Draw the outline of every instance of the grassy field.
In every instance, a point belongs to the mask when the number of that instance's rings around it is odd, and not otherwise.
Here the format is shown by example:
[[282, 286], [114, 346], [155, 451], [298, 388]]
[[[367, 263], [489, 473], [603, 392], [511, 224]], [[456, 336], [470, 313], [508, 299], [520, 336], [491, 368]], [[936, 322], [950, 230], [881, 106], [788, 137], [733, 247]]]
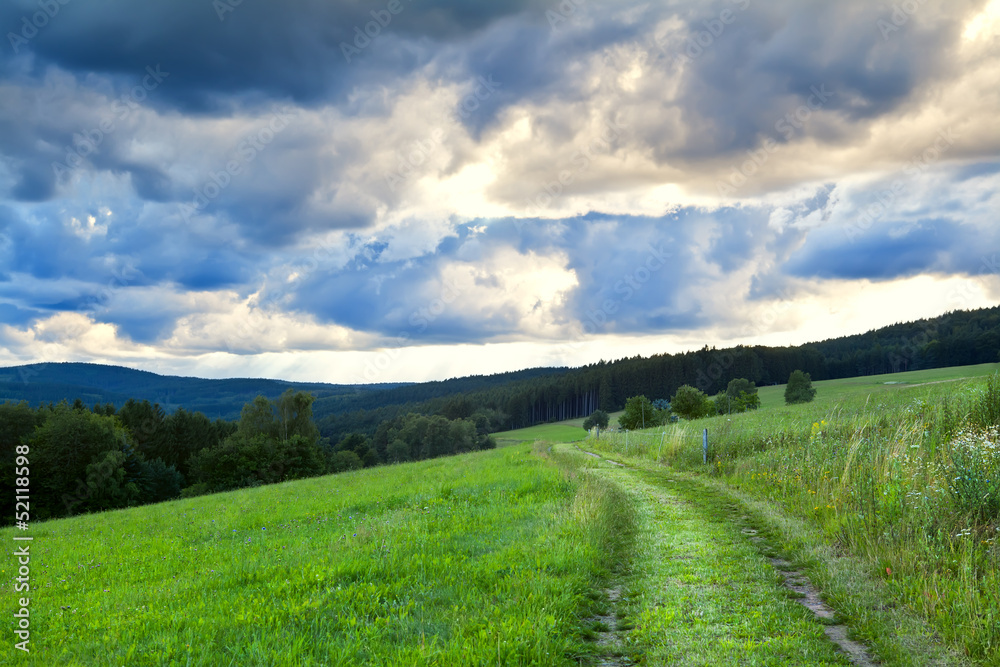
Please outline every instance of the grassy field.
[[[568, 420], [556, 423], [574, 426], [581, 428], [583, 428], [583, 424], [586, 419], [586, 417]], [[610, 426], [616, 424], [618, 418], [624, 413], [624, 410], [608, 413]]]
[[[944, 640], [983, 664], [1000, 664], [1000, 435], [991, 425], [1000, 423], [1000, 380], [981, 377], [998, 368], [994, 365], [817, 383], [816, 401], [798, 406], [775, 406], [772, 399], [756, 412], [705, 419], [629, 434], [628, 455], [715, 477], [733, 490], [774, 504], [821, 532], [827, 544], [862, 559], [867, 573], [879, 577], [891, 604], [901, 604], [925, 617]], [[624, 435], [606, 434], [592, 445], [610, 452], [626, 453]], [[862, 612], [853, 611], [862, 635], [877, 637], [875, 625], [866, 630]], [[709, 429], [709, 467], [702, 464], [702, 432]]]
[[[572, 444], [519, 446], [42, 523], [32, 528], [31, 653], [16, 664], [49, 665], [619, 665], [849, 664], [824, 636], [824, 626], [797, 605], [764, 555], [745, 539], [728, 500], [658, 466], [642, 475], [577, 451]], [[3, 562], [4, 611], [13, 615], [13, 558]]]
[[[581, 617], [590, 612], [592, 594], [614, 551], [606, 497], [524, 446], [357, 472], [37, 524], [32, 530], [31, 654], [18, 665], [344, 665], [573, 664], [596, 649], [586, 641]], [[5, 618], [11, 623], [17, 596], [12, 591], [17, 559], [0, 560]], [[10, 546], [13, 531], [7, 528], [0, 536]], [[14, 653], [10, 634], [3, 653]]]
[[526, 428], [497, 433], [493, 436], [499, 447], [526, 442], [544, 441], [552, 443], [560, 443], [580, 441], [587, 437], [588, 433], [582, 427], [565, 422], [542, 424]]
[[[683, 423], [630, 435], [608, 433], [575, 445], [583, 429], [563, 424], [521, 430], [515, 437], [546, 441], [433, 460], [378, 468], [31, 525], [31, 655], [18, 657], [18, 664], [45, 665], [724, 665], [849, 664], [824, 635], [830, 629], [794, 601], [773, 558], [780, 556], [809, 576], [851, 636], [866, 643], [884, 665], [1000, 665], [1000, 436], [982, 425], [1000, 423], [1000, 381], [982, 377], [990, 368], [976, 367], [820, 384], [816, 402]], [[14, 628], [16, 558], [0, 560], [4, 612]], [[710, 429], [710, 465], [701, 464], [701, 429]], [[579, 450], [599, 451], [629, 466], [615, 465]], [[12, 634], [0, 655], [14, 655]], [[14, 530], [4, 529], [0, 535], [11, 546]]]
[[[930, 383], [954, 381], [987, 376], [1000, 371], [1000, 363], [926, 370], [832, 380], [814, 381], [813, 385], [817, 390], [816, 405], [832, 405], [843, 399], [861, 394], [878, 396], [881, 392]], [[784, 398], [785, 384], [758, 388], [762, 408], [779, 408], [784, 406]]]

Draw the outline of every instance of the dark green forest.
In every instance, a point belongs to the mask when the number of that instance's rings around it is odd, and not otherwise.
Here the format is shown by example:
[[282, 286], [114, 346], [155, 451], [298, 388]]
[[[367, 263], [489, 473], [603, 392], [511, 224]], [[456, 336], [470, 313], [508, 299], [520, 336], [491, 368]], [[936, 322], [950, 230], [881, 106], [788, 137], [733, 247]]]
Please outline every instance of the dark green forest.
[[[662, 406], [685, 384], [711, 410], [734, 381], [760, 386], [784, 383], [795, 370], [821, 380], [998, 361], [1000, 346], [1000, 307], [973, 311], [957, 311], [935, 319], [899, 324], [862, 334], [791, 347], [742, 346], [603, 361], [576, 369], [540, 368], [488, 376], [474, 376], [427, 383], [358, 386], [245, 379], [215, 380], [173, 377], [95, 364], [41, 364], [0, 369], [0, 436], [0, 449], [6, 461], [16, 461], [20, 449], [30, 452], [33, 517], [46, 518], [133, 505], [396, 462], [422, 459], [494, 447], [490, 432], [620, 410], [631, 397], [644, 397], [651, 405]], [[12, 500], [16, 466], [7, 465], [0, 472], [0, 489]], [[13, 512], [3, 512], [4, 522], [10, 522]]]
[[609, 412], [623, 409], [628, 398], [642, 394], [653, 400], [670, 398], [683, 385], [690, 385], [711, 396], [725, 390], [732, 379], [744, 378], [760, 386], [784, 384], [795, 369], [808, 373], [813, 381], [934, 368], [996, 362], [1000, 348], [1000, 307], [970, 311], [957, 311], [932, 319], [894, 325], [862, 334], [791, 347], [740, 346], [723, 349], [705, 347], [696, 351], [603, 361], [576, 369], [559, 369], [528, 379], [508, 382], [466, 393], [444, 394], [420, 402], [422, 384], [404, 387], [410, 402], [397, 403], [390, 398], [403, 388], [351, 397], [357, 411], [316, 413], [322, 434], [335, 440], [352, 431], [373, 434], [381, 422], [409, 411], [491, 421], [503, 429], [520, 428], [544, 422], [589, 416], [596, 408]]
[[42, 364], [0, 369], [0, 400], [27, 401], [30, 405], [80, 398], [86, 405], [111, 403], [120, 410], [129, 399], [146, 400], [171, 413], [180, 407], [216, 419], [235, 420], [245, 404], [259, 395], [275, 400], [290, 387], [314, 395], [313, 413], [322, 437], [336, 443], [354, 432], [373, 438], [382, 423], [410, 413], [470, 419], [489, 432], [590, 415], [596, 408], [609, 412], [622, 409], [630, 396], [645, 395], [652, 400], [669, 398], [685, 383], [713, 396], [726, 388], [730, 380], [741, 377], [762, 386], [784, 383], [794, 369], [809, 373], [813, 381], [997, 361], [1000, 348], [1000, 307], [968, 311], [956, 311], [933, 319], [893, 325], [862, 334], [790, 347], [739, 346], [723, 349], [705, 347], [696, 351], [603, 361], [579, 368], [538, 368], [486, 376], [481, 375], [424, 383], [369, 385], [342, 385], [247, 379], [217, 380], [171, 377], [122, 368], [89, 364]]
[[354, 433], [333, 444], [321, 436], [312, 415], [313, 395], [289, 389], [275, 401], [260, 395], [244, 406], [237, 421], [210, 420], [202, 413], [179, 409], [168, 416], [159, 405], [130, 399], [120, 410], [110, 403], [87, 407], [79, 400], [32, 408], [25, 402], [0, 404], [0, 453], [11, 464], [0, 467], [0, 486], [10, 510], [2, 513], [1, 525], [15, 522], [15, 489], [27, 485], [31, 517], [42, 520], [86, 512], [107, 510], [346, 471], [388, 463], [418, 460], [496, 447], [491, 437], [469, 420], [411, 414], [383, 423], [374, 439]]
[[0, 369], [0, 400], [26, 401], [33, 405], [79, 399], [88, 405], [110, 403], [121, 409], [129, 399], [147, 400], [170, 412], [182, 407], [187, 410], [201, 412], [212, 419], [236, 420], [245, 404], [259, 395], [274, 399], [290, 388], [309, 392], [320, 399], [343, 395], [351, 395], [390, 390], [400, 385], [394, 384], [360, 385], [341, 385], [318, 383], [292, 383], [279, 380], [244, 378], [214, 380], [189, 377], [164, 376], [149, 372], [114, 366], [84, 363], [41, 363]]

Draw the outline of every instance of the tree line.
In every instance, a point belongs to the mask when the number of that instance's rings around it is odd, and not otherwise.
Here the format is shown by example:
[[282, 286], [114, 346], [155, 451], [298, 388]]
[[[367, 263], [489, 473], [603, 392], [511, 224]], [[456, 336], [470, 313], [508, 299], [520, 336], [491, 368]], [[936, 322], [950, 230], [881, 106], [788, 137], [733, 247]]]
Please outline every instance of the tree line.
[[[244, 406], [238, 421], [210, 420], [203, 414], [179, 409], [168, 415], [159, 405], [130, 399], [119, 410], [112, 404], [96, 404], [88, 409], [81, 400], [31, 407], [25, 402], [0, 404], [0, 450], [6, 462], [13, 462], [18, 447], [28, 446], [31, 516], [41, 521], [86, 512], [107, 510], [370, 467], [386, 463], [417, 460], [496, 447], [488, 433], [489, 421], [414, 414], [401, 415], [380, 425], [373, 438], [354, 432], [335, 442], [321, 436], [312, 414], [313, 394], [290, 389], [274, 401], [261, 395]], [[9, 525], [14, 519], [15, 466], [0, 466], [0, 484], [7, 508], [0, 524]]]
[[[795, 369], [810, 375], [813, 381], [997, 361], [1000, 348], [1000, 307], [968, 311], [957, 311], [932, 319], [890, 326], [866, 333], [792, 347], [740, 346], [724, 349], [705, 347], [696, 351], [603, 361], [574, 369], [551, 369], [546, 373], [495, 383], [483, 378], [467, 384], [465, 391], [447, 395], [448, 382], [433, 384], [435, 395], [422, 401], [423, 383], [363, 396], [364, 408], [320, 416], [318, 423], [323, 435], [335, 440], [355, 431], [372, 436], [382, 422], [410, 412], [444, 415], [458, 403], [461, 417], [487, 413], [496, 430], [520, 428], [544, 422], [587, 417], [598, 409], [608, 413], [624, 409], [628, 398], [642, 395], [654, 400], [669, 400], [685, 384], [711, 397], [727, 391], [731, 380], [741, 378], [760, 386], [784, 384]], [[386, 403], [398, 395], [407, 397], [405, 403]], [[726, 410], [737, 397], [728, 397]]]

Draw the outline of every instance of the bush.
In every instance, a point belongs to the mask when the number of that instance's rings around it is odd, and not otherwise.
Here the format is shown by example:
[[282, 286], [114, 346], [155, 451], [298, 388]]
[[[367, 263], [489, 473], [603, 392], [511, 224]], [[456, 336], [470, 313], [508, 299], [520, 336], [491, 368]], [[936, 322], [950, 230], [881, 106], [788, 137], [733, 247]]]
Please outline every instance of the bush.
[[811, 378], [809, 374], [800, 370], [796, 370], [791, 373], [788, 381], [784, 395], [786, 404], [797, 404], [811, 402], [814, 398], [816, 394], [816, 389], [812, 387]]
[[608, 426], [609, 422], [609, 416], [604, 410], [595, 410], [583, 423], [583, 428], [589, 431], [595, 427], [601, 430], [605, 430]]
[[695, 419], [713, 415], [717, 413], [716, 404], [703, 392], [688, 385], [681, 385], [670, 402], [674, 412], [681, 417], [688, 419]]
[[143, 491], [143, 500], [147, 502], [159, 502], [176, 498], [181, 495], [181, 491], [184, 486], [184, 476], [173, 466], [168, 466], [159, 458], [152, 461], [142, 462], [139, 483]]
[[364, 466], [361, 459], [354, 451], [348, 450], [343, 450], [335, 453], [332, 460], [332, 472], [336, 473], [360, 469]]
[[211, 492], [210, 487], [205, 483], [197, 483], [185, 488], [181, 492], [181, 498], [190, 498], [207, 494]]
[[667, 415], [653, 406], [652, 402], [644, 396], [636, 396], [626, 400], [625, 413], [619, 417], [619, 424], [622, 428], [631, 430], [651, 427], [663, 424], [666, 420]]
[[388, 444], [386, 457], [389, 462], [404, 462], [411, 460], [411, 454], [410, 445], [398, 438]]

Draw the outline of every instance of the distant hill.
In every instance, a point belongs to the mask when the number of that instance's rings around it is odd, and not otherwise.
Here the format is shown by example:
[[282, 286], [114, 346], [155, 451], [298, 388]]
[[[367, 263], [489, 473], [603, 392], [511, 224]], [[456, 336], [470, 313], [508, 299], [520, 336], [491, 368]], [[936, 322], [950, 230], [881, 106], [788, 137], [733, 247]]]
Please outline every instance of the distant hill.
[[25, 400], [32, 404], [80, 398], [85, 404], [112, 403], [119, 407], [130, 398], [158, 403], [169, 413], [180, 407], [205, 413], [209, 418], [237, 419], [243, 404], [260, 394], [274, 399], [289, 388], [308, 391], [317, 397], [312, 410], [323, 435], [334, 441], [353, 431], [372, 435], [380, 423], [411, 411], [459, 418], [485, 411], [505, 428], [527, 427], [539, 423], [587, 416], [598, 407], [610, 412], [621, 409], [628, 397], [642, 394], [652, 399], [669, 398], [681, 384], [690, 384], [710, 394], [724, 389], [731, 378], [742, 377], [763, 385], [784, 383], [792, 370], [804, 370], [817, 380], [996, 362], [1000, 351], [1000, 307], [968, 311], [955, 311], [932, 319], [896, 324], [861, 334], [790, 347], [738, 346], [726, 349], [708, 348], [680, 353], [602, 361], [577, 368], [535, 368], [491, 375], [477, 375], [432, 382], [361, 385], [292, 382], [264, 379], [208, 379], [166, 376], [121, 367], [81, 363], [52, 363], [0, 368], [0, 400]]
[[200, 411], [210, 418], [237, 419], [244, 404], [261, 395], [274, 399], [290, 388], [310, 392], [315, 396], [314, 413], [317, 419], [345, 412], [374, 409], [389, 405], [409, 405], [447, 396], [481, 390], [559, 372], [566, 369], [538, 368], [486, 376], [478, 375], [424, 383], [386, 383], [359, 385], [346, 385], [246, 378], [218, 379], [160, 375], [155, 373], [110, 365], [59, 362], [0, 367], [0, 401], [27, 401], [30, 405], [80, 399], [88, 406], [111, 403], [120, 408], [130, 398], [158, 403], [168, 414], [181, 407], [189, 411]]
[[119, 408], [130, 398], [158, 403], [169, 413], [180, 407], [190, 411], [199, 411], [211, 418], [236, 419], [245, 403], [260, 395], [275, 398], [290, 388], [311, 392], [319, 398], [360, 394], [396, 388], [400, 384], [364, 385], [348, 385], [290, 382], [280, 380], [239, 378], [235, 379], [208, 379], [159, 375], [154, 373], [115, 366], [85, 363], [44, 363], [0, 368], [0, 401], [26, 401], [32, 404], [80, 399], [89, 406], [98, 403], [113, 403]]

